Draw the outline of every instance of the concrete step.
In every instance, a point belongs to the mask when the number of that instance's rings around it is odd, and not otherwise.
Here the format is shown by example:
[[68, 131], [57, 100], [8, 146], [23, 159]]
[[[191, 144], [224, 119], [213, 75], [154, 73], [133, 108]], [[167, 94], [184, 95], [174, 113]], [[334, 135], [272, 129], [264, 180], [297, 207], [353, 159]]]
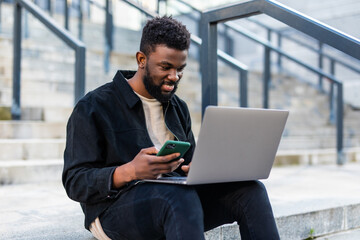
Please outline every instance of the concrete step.
[[[316, 165], [329, 164], [333, 164], [337, 163], [337, 153], [335, 148], [325, 149], [314, 149], [310, 148], [304, 149], [282, 149], [280, 148], [277, 153], [274, 162], [274, 166], [279, 166], [302, 165], [302, 166], [309, 165]], [[346, 148], [342, 151], [344, 151], [345, 164], [352, 163], [360, 163], [360, 147], [354, 147], [352, 148]]]
[[63, 166], [63, 159], [41, 159], [37, 160], [33, 159], [31, 160], [12, 160], [0, 161], [0, 185], [7, 184], [32, 183], [38, 183], [50, 181], [58, 181], [61, 177]]
[[360, 239], [360, 228], [354, 228], [356, 229], [351, 229], [347, 231], [343, 231], [338, 233], [328, 234], [315, 238], [318, 240], [347, 240]]
[[[58, 123], [66, 123], [73, 109], [73, 107], [60, 107], [56, 106], [54, 107], [22, 107], [21, 112], [22, 113], [21, 117], [21, 121], [31, 121], [44, 122], [52, 124], [53, 122]], [[10, 117], [0, 120], [0, 122], [1, 122], [5, 120], [11, 120], [11, 107], [1, 106], [1, 103], [0, 106], [1, 111], [3, 111], [5, 116], [9, 116]], [[31, 133], [31, 130], [23, 130], [26, 131], [30, 131]]]
[[[68, 93], [52, 92], [48, 91], [48, 89], [38, 89], [35, 91], [22, 91], [21, 96], [21, 103], [22, 107], [58, 107], [62, 108], [63, 107], [67, 108], [74, 105], [73, 95]], [[12, 89], [8, 88], [3, 88], [0, 92], [0, 105], [5, 106], [12, 106]]]
[[60, 159], [63, 157], [63, 153], [65, 148], [65, 139], [0, 139], [0, 161], [15, 160], [41, 159]]
[[65, 137], [66, 126], [66, 122], [54, 122], [32, 121], [0, 121], [0, 139], [59, 139], [64, 139]]

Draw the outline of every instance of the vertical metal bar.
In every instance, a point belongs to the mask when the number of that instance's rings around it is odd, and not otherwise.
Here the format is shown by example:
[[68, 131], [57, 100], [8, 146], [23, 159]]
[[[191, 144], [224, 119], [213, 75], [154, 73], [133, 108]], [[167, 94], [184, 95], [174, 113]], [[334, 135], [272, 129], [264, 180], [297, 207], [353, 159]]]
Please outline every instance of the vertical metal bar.
[[28, 11], [26, 10], [24, 10], [24, 30], [23, 35], [25, 39], [29, 38], [29, 30]]
[[271, 43], [272, 37], [272, 30], [271, 29], [267, 29], [267, 39], [269, 42], [270, 43]]
[[109, 72], [109, 58], [110, 54], [109, 39], [109, 3], [110, 5], [109, 0], [106, 0], [105, 3], [105, 30], [104, 35], [105, 39], [104, 54], [104, 72], [107, 73]]
[[113, 14], [112, 10], [113, 12], [112, 5], [112, 0], [110, 0], [109, 3], [108, 14], [109, 12], [108, 18], [109, 16], [109, 33], [108, 31], [109, 37], [109, 42], [110, 50], [113, 50], [113, 33], [114, 29], [113, 18]]
[[337, 87], [337, 134], [337, 164], [340, 165], [344, 164], [345, 162], [345, 157], [343, 151], [343, 84], [338, 82]]
[[0, 34], [2, 31], [2, 1], [4, 0], [0, 0]]
[[201, 60], [202, 86], [202, 114], [204, 114], [205, 108], [209, 105], [217, 105], [217, 52], [217, 23], [210, 23], [205, 19], [202, 13], [201, 19], [202, 23], [201, 30], [202, 45], [201, 46]]
[[87, 18], [90, 19], [91, 19], [91, 6], [92, 2], [91, 1], [87, 1], [87, 6], [86, 4], [87, 8]]
[[[330, 108], [330, 113], [329, 120], [331, 124], [335, 124], [335, 106], [334, 101], [335, 103], [334, 90], [334, 83], [332, 82], [331, 81], [330, 86], [329, 100]], [[335, 76], [335, 61], [332, 59], [331, 58], [330, 65], [330, 69], [331, 75]]]
[[[197, 24], [197, 33], [199, 37], [201, 37], [202, 31], [201, 29], [202, 27], [201, 15], [200, 13], [200, 18], [198, 20], [196, 24]], [[197, 56], [197, 60], [199, 61], [200, 64], [201, 59], [200, 61], [201, 57], [201, 46], [198, 46]], [[201, 64], [200, 66], [200, 73], [201, 71]]]
[[65, 29], [69, 30], [69, 11], [68, 0], [64, 0], [64, 25]]
[[[271, 44], [272, 36], [272, 30], [268, 28], [267, 29], [267, 39], [270, 44]], [[271, 76], [270, 76], [268, 84], [269, 84], [269, 88], [270, 87], [272, 83], [271, 82]], [[272, 62], [268, 63], [271, 64], [271, 63]], [[270, 55], [269, 58], [271, 57]], [[271, 62], [271, 59], [270, 60]]]
[[104, 67], [105, 73], [108, 73], [109, 72], [110, 64], [110, 57], [111, 51], [113, 48], [113, 24], [112, 7], [111, 2], [110, 0], [106, 0], [105, 11], [105, 43], [104, 62]]
[[[319, 50], [318, 61], [318, 65], [319, 69], [323, 70], [323, 43], [319, 41], [319, 46], [318, 44]], [[319, 91], [323, 92], [324, 91], [323, 88], [323, 77], [320, 73], [318, 76], [319, 76], [318, 85]]]
[[21, 7], [16, 1], [14, 4], [14, 21], [13, 44], [13, 95], [11, 111], [13, 121], [14, 120], [21, 120], [21, 97], [20, 99], [21, 94], [20, 89], [21, 91], [21, 41], [22, 39], [21, 32], [22, 34], [21, 27], [22, 16]]
[[263, 85], [263, 107], [265, 108], [269, 108], [269, 91], [271, 79], [271, 69], [270, 48], [266, 47], [265, 46], [264, 59], [264, 66]]
[[225, 47], [225, 51], [228, 55], [233, 56], [234, 56], [234, 42], [231, 36], [229, 36], [229, 29], [226, 25], [222, 25], [224, 26], [224, 37]]
[[51, 0], [48, 0], [47, 3], [47, 9], [50, 15], [52, 16], [53, 15], [52, 8], [52, 4]]
[[331, 75], [335, 76], [335, 60], [333, 59], [331, 59], [330, 64], [330, 71]]
[[157, 12], [159, 16], [160, 14], [160, 4], [161, 0], [157, 0]]
[[85, 47], [77, 47], [75, 51], [75, 58], [76, 56], [75, 63], [75, 78], [74, 97], [74, 103], [76, 104], [80, 99], [80, 98], [84, 96], [85, 90]]
[[247, 83], [248, 79], [248, 71], [246, 70], [241, 70], [239, 71], [240, 77], [240, 82], [239, 87], [240, 87], [239, 91], [240, 95], [240, 107], [248, 107], [248, 97], [247, 95], [248, 91], [248, 87]]
[[334, 84], [332, 81], [330, 84], [329, 102], [330, 112], [329, 121], [331, 124], [335, 124], [335, 110], [334, 99], [335, 101], [334, 92]]
[[110, 69], [110, 49], [108, 44], [105, 44], [104, 59], [104, 71], [106, 74], [109, 73]]
[[79, 0], [78, 9], [79, 14], [78, 17], [78, 38], [81, 40], [83, 40], [83, 16], [82, 5], [83, 1], [81, 0]]
[[[280, 50], [282, 50], [282, 33], [280, 32], [278, 32], [278, 37], [277, 41], [278, 39], [277, 45]], [[278, 54], [277, 64], [279, 70], [280, 69], [282, 68], [282, 56], [279, 52]]]

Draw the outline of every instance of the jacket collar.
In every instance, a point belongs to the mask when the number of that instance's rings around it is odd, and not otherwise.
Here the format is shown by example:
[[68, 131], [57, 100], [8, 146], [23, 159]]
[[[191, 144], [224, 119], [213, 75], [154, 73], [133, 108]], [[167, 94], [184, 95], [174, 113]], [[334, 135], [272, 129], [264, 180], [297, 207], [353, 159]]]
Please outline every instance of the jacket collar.
[[[136, 95], [131, 87], [128, 83], [126, 79], [128, 79], [134, 76], [136, 72], [137, 71], [122, 70], [118, 70], [113, 79], [113, 83], [114, 82], [118, 92], [119, 92], [121, 96], [124, 96], [124, 99], [127, 104], [130, 108], [132, 108], [140, 101], [141, 101], [139, 97]], [[169, 101], [171, 105], [176, 106], [177, 106], [177, 104], [173, 96]], [[167, 103], [166, 103], [162, 105], [166, 107]]]

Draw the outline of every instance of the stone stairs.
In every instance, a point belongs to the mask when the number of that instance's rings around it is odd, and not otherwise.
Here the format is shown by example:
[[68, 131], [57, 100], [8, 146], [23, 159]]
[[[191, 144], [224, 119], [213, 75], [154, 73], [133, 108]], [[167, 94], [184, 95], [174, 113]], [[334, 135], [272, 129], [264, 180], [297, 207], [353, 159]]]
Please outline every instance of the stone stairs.
[[[23, 121], [0, 120], [0, 184], [1, 198], [7, 201], [1, 215], [6, 217], [0, 221], [0, 235], [14, 239], [93, 239], [89, 233], [82, 229], [83, 216], [78, 205], [67, 198], [59, 182], [63, 164], [62, 160], [65, 143], [66, 122], [72, 110], [73, 102], [74, 61], [73, 52], [39, 24], [29, 21], [31, 27], [30, 38], [23, 40], [22, 82]], [[359, 202], [354, 195], [358, 190], [356, 170], [360, 161], [360, 113], [348, 106], [345, 107], [344, 140], [346, 154], [349, 164], [341, 167], [334, 166], [336, 161], [335, 142], [336, 131], [334, 125], [330, 124], [327, 96], [317, 92], [312, 86], [280, 73], [273, 73], [273, 85], [270, 92], [270, 108], [290, 109], [290, 115], [278, 153], [275, 164], [283, 166], [274, 168], [270, 178], [264, 182], [268, 190], [282, 239], [301, 239], [306, 238], [311, 228], [315, 228], [316, 236], [359, 227]], [[136, 64], [133, 54], [137, 49], [137, 38], [139, 34], [132, 31], [118, 30], [115, 39], [115, 51], [111, 57], [111, 68], [109, 74], [103, 73], [103, 43], [99, 36], [103, 36], [102, 27], [97, 24], [86, 22], [84, 38], [87, 45], [86, 92], [110, 80], [117, 69], [136, 69]], [[0, 108], [8, 110], [11, 105], [12, 91], [12, 38], [10, 34], [11, 17], [12, 11], [5, 11], [6, 20], [0, 38]], [[197, 62], [189, 58], [189, 63], [181, 83], [178, 94], [188, 102], [192, 117], [194, 133], [198, 133], [201, 120], [201, 85]], [[219, 63], [219, 105], [230, 106], [238, 106], [238, 77], [237, 73]], [[262, 95], [261, 74], [256, 67], [249, 77], [249, 107], [261, 107]], [[235, 225], [225, 225], [207, 233], [207, 239], [239, 239]], [[119, 43], [121, 36], [129, 35], [130, 44], [123, 40]], [[29, 201], [20, 201], [22, 205], [17, 203], [19, 193]], [[21, 230], [12, 231], [17, 224], [22, 224]], [[295, 169], [284, 165], [299, 165]], [[348, 189], [347, 195], [338, 190]], [[318, 172], [318, 168], [327, 169]], [[73, 30], [76, 23], [72, 21]], [[29, 183], [20, 185], [14, 183]], [[354, 161], [356, 165], [349, 165]], [[326, 163], [330, 166], [319, 164]]]
[[[56, 164], [59, 173], [63, 167], [61, 162], [65, 140], [65, 125], [73, 107], [74, 54], [71, 50], [38, 22], [29, 15], [30, 37], [23, 40], [22, 49], [22, 90], [21, 95], [23, 111], [23, 121], [0, 121], [0, 163], [4, 167], [1, 182], [6, 183], [22, 182], [26, 179], [19, 176], [25, 176], [32, 163], [36, 166], [43, 166], [43, 176], [50, 176], [46, 172], [46, 161], [53, 170]], [[299, 164], [321, 162], [336, 163], [335, 142], [336, 131], [334, 125], [329, 124], [328, 96], [318, 93], [312, 86], [280, 73], [274, 73], [270, 95], [270, 108], [290, 109], [290, 115], [279, 150], [276, 164]], [[135, 52], [137, 48], [136, 32], [117, 28], [115, 39], [126, 36], [126, 40], [121, 40], [120, 45], [115, 41], [115, 49], [111, 57], [111, 68], [109, 74], [105, 74], [103, 70], [103, 43], [102, 34], [103, 26], [85, 20], [84, 31], [84, 41], [88, 44], [86, 66], [86, 93], [111, 79], [117, 69], [136, 69], [136, 63], [133, 55], [128, 55], [129, 51]], [[189, 104], [193, 122], [193, 129], [196, 137], [199, 131], [201, 120], [201, 83], [198, 63], [190, 57], [189, 63], [177, 94]], [[12, 37], [4, 30], [0, 36], [0, 107], [8, 110], [11, 105], [12, 93]], [[346, 106], [345, 111], [344, 145], [348, 148], [347, 155], [349, 161], [360, 161], [358, 151], [360, 144], [360, 113]], [[219, 105], [228, 106], [238, 106], [238, 74], [223, 64], [219, 64]], [[262, 107], [262, 74], [257, 70], [250, 73], [249, 78], [249, 107]], [[32, 178], [27, 178], [27, 181], [36, 181], [42, 174], [37, 172]], [[5, 10], [5, 16], [9, 16], [6, 26], [11, 25], [11, 17]], [[62, 17], [56, 17], [59, 23]], [[129, 42], [134, 44], [128, 48]], [[74, 20], [71, 25], [76, 26]], [[17, 174], [11, 174], [16, 170]]]

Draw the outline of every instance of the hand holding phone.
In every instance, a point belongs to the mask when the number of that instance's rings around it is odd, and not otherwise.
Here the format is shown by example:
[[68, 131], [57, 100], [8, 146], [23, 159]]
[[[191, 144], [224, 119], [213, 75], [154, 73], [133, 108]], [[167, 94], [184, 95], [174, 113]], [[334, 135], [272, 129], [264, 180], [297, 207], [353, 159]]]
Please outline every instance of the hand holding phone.
[[192, 145], [188, 142], [179, 141], [169, 140], [165, 142], [165, 143], [157, 154], [157, 156], [163, 156], [168, 155], [174, 153], [180, 153], [180, 156], [177, 158], [170, 161], [173, 161], [177, 160], [181, 158], [182, 158], [187, 151], [190, 147]]

